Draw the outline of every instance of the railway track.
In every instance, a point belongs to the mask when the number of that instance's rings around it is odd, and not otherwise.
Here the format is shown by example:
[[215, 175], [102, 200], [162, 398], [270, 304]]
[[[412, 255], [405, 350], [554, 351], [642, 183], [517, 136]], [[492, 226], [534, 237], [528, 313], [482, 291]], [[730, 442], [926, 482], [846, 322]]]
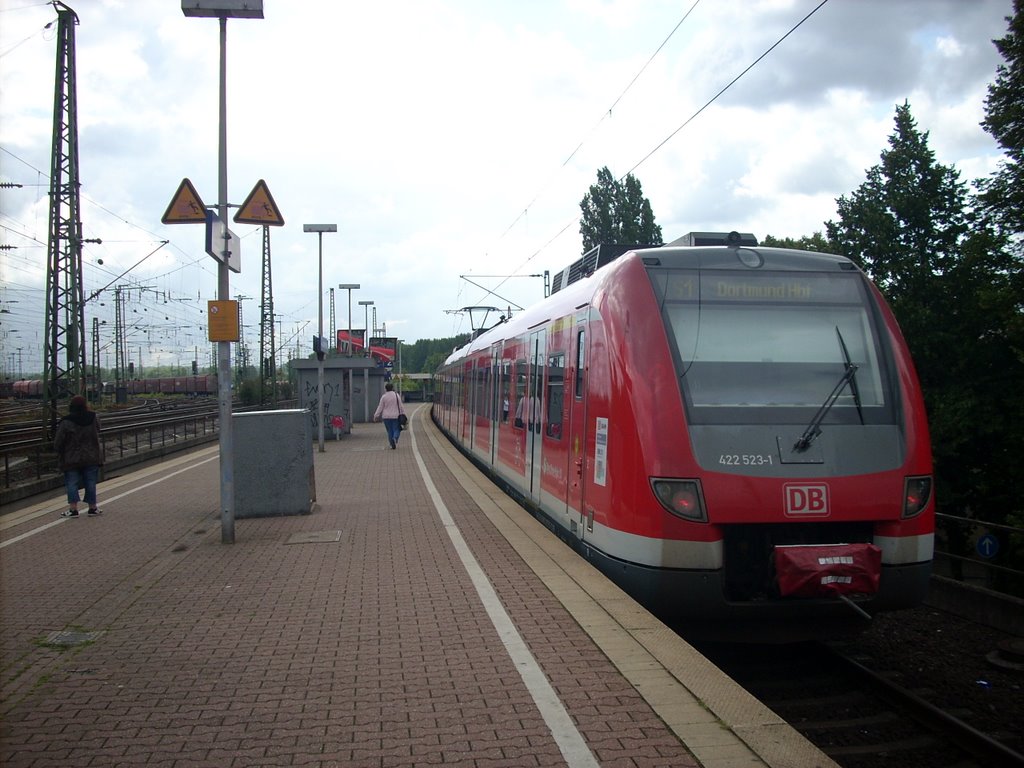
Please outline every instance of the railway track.
[[913, 690], [899, 683], [898, 658], [879, 663], [878, 659], [850, 656], [852, 647], [811, 643], [788, 646], [707, 646], [700, 649], [716, 664], [844, 768], [995, 768], [1024, 766], [1024, 757], [1000, 738], [977, 728], [967, 721], [972, 712], [936, 706], [928, 689]]
[[[207, 400], [163, 403], [150, 400], [143, 403], [116, 410], [100, 412], [103, 427], [105, 431], [126, 427], [141, 426], [167, 415], [184, 416], [216, 412], [217, 408], [217, 400]], [[0, 425], [0, 449], [6, 448], [15, 443], [39, 439], [43, 428], [41, 418], [42, 410], [38, 405], [33, 408], [9, 411], [5, 412], [3, 421]]]
[[[214, 398], [200, 400], [153, 402], [101, 413], [103, 437], [108, 468], [121, 467], [191, 447], [217, 438], [218, 403]], [[4, 503], [62, 486], [62, 481], [56, 470], [56, 459], [49, 440], [41, 438], [42, 426], [37, 418], [30, 422], [7, 420], [0, 428], [0, 494]], [[261, 410], [259, 406], [236, 406], [231, 409], [233, 413]], [[294, 407], [294, 401], [279, 402], [277, 408]]]
[[[177, 408], [132, 408], [101, 414], [103, 439], [108, 467], [112, 469], [189, 447], [217, 437], [217, 404], [204, 402]], [[33, 423], [8, 422], [0, 432], [0, 493], [5, 503], [59, 487], [62, 482], [50, 439], [42, 438], [42, 425], [37, 420]]]

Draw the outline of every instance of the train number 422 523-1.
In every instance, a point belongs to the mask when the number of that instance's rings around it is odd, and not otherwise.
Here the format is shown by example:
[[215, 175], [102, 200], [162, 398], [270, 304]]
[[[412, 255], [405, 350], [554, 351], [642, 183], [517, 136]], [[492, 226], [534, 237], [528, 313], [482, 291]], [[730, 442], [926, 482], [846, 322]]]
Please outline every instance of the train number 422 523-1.
[[747, 454], [722, 454], [719, 458], [719, 464], [731, 466], [760, 466], [773, 464], [773, 455]]

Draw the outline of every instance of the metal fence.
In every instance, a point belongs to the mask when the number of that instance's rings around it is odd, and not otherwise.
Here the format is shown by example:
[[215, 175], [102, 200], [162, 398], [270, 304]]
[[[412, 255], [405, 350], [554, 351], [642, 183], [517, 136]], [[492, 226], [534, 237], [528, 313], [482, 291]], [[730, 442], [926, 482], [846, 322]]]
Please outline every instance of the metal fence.
[[936, 513], [935, 573], [960, 581], [1018, 597], [1024, 597], [1024, 528], [976, 519]]
[[[172, 416], [155, 419], [150, 418], [144, 423], [103, 429], [102, 436], [107, 463], [116, 462], [163, 449], [182, 447], [217, 438], [217, 412]], [[59, 485], [57, 458], [49, 441], [26, 441], [3, 448], [3, 488], [10, 488], [18, 484], [37, 481], [53, 476]]]

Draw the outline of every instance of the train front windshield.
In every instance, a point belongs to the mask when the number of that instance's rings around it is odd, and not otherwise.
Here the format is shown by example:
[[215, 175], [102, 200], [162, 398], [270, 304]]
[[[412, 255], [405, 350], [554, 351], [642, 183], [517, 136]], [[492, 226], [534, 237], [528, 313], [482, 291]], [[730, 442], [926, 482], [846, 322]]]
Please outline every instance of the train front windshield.
[[687, 407], [692, 423], [791, 423], [809, 418], [841, 384], [838, 396], [824, 423], [893, 423], [895, 412], [889, 390], [887, 364], [860, 273], [757, 272], [673, 270], [659, 275], [665, 320], [676, 347], [676, 362]]

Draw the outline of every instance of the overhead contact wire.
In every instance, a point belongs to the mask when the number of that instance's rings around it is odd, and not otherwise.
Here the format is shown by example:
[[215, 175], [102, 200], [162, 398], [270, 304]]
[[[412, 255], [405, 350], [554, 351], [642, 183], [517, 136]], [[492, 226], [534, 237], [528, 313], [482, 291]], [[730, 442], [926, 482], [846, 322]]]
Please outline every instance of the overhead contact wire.
[[[612, 113], [615, 108], [636, 83], [657, 56], [702, 0], [694, 0], [694, 2], [663, 41], [609, 107], [603, 112], [601, 116], [586, 135], [553, 173], [549, 176], [540, 189], [517, 217], [506, 228], [497, 239], [498, 243], [522, 220], [548, 187], [551, 181], [575, 156], [600, 126]], [[531, 260], [552, 242], [558, 238], [575, 221], [570, 221], [567, 225], [532, 255], [516, 271], [523, 268]], [[510, 278], [506, 278], [494, 288], [499, 288]]]
[[[830, 0], [821, 0], [821, 2], [726, 85], [721, 89], [692, 115], [651, 150], [618, 179], [620, 182], [627, 176], [638, 168], [664, 146], [683, 129], [748, 73], [787, 38]], [[580, 220], [580, 216], [576, 216], [531, 255], [515, 271], [522, 269], [562, 235], [573, 224]]]
[[821, 2], [780, 38], [718, 92], [685, 121], [649, 152], [618, 180], [620, 181], [635, 170], [654, 154], [727, 91], [812, 16], [830, 0], [821, 0]]

